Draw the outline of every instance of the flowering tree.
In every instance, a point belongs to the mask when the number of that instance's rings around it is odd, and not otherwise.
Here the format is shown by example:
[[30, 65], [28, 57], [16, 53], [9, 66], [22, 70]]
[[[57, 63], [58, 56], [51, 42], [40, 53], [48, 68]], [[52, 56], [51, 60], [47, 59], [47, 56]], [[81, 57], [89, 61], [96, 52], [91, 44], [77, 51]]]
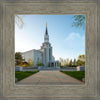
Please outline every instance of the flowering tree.
[[32, 58], [30, 58], [28, 64], [30, 65], [28, 66], [33, 66], [34, 65], [33, 62]]
[[25, 15], [21, 16], [19, 15], [15, 15], [15, 21], [17, 25], [20, 29], [23, 28], [24, 23], [23, 18]]

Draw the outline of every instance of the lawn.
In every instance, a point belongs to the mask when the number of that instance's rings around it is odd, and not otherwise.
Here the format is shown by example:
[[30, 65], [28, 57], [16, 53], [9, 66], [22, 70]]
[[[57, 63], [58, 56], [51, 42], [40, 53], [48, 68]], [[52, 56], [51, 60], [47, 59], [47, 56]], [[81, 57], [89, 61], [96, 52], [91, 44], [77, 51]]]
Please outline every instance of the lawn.
[[82, 81], [82, 78], [85, 78], [85, 71], [60, 71], [70, 76]]
[[39, 71], [23, 71], [25, 72], [16, 71], [15, 74], [15, 78], [19, 79], [17, 80], [19, 81], [29, 76], [38, 72]]

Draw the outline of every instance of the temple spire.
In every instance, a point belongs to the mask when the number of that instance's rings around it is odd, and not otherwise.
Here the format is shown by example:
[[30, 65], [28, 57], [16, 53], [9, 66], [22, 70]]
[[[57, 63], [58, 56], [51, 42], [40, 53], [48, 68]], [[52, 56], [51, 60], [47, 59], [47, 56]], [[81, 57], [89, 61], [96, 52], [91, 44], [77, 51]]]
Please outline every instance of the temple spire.
[[46, 29], [47, 27], [47, 21], [46, 23]]
[[47, 27], [47, 21], [46, 23], [46, 29], [44, 37], [44, 42], [49, 42], [49, 37]]
[[47, 21], [46, 23], [46, 30], [45, 34], [48, 35], [47, 25]]

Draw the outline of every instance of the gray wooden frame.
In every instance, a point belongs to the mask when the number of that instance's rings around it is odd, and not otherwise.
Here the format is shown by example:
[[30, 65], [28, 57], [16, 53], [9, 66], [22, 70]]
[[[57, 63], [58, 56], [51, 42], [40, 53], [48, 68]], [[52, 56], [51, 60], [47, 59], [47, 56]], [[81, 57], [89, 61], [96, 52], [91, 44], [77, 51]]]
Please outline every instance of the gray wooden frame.
[[[86, 99], [86, 100], [90, 99], [91, 100], [99, 100], [100, 98], [100, 75], [99, 70], [100, 72], [99, 65], [99, 60], [100, 40], [100, 36], [99, 31], [100, 33], [99, 24], [99, 1], [95, 0], [74, 0], [68, 1], [70, 0], [49, 1], [51, 0], [45, 1], [38, 1], [23, 0], [10, 2], [11, 0], [7, 1], [5, 0], [1, 2], [1, 9], [2, 7], [0, 14], [1, 19], [0, 24], [1, 22], [0, 29], [1, 29], [0, 34], [1, 39], [0, 58], [0, 64], [1, 62], [0, 69], [0, 81], [1, 79], [0, 86], [0, 99], [3, 100], [9, 99], [9, 100], [13, 99], [13, 100], [17, 99], [38, 100], [52, 100], [50, 99], [59, 100], [65, 99], [78, 100], [76, 99], [82, 100]], [[16, 85], [15, 82], [15, 70], [14, 65], [15, 67], [14, 60], [15, 47], [14, 40], [14, 22], [15, 24], [14, 18], [15, 14], [85, 14], [86, 16], [86, 66], [86, 81], [85, 85]]]

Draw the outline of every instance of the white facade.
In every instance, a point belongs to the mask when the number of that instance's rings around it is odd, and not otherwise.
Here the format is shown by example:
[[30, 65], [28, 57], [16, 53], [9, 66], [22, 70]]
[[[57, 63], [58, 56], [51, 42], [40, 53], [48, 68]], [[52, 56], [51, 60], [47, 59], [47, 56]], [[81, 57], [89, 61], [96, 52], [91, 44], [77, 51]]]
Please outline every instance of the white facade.
[[37, 66], [37, 63], [42, 63], [43, 61], [42, 62], [43, 57], [42, 56], [42, 52], [38, 50], [32, 50], [34, 51], [34, 55], [33, 59], [34, 63], [34, 66]]
[[38, 63], [42, 63], [44, 66], [45, 67], [54, 67], [56, 65], [57, 67], [58, 60], [56, 63], [55, 59], [52, 54], [52, 47], [50, 43], [49, 42], [49, 37], [47, 29], [47, 24], [46, 26], [46, 31], [44, 37], [44, 43], [42, 43], [42, 45], [39, 50], [35, 50], [35, 49], [22, 53], [22, 55], [26, 62], [27, 61], [28, 62], [30, 58], [33, 60], [34, 64], [34, 66], [37, 66]]
[[28, 51], [21, 53], [23, 58], [23, 60], [24, 58], [27, 63], [31, 57], [32, 61], [34, 56], [34, 52], [35, 51], [31, 50], [29, 51]]

